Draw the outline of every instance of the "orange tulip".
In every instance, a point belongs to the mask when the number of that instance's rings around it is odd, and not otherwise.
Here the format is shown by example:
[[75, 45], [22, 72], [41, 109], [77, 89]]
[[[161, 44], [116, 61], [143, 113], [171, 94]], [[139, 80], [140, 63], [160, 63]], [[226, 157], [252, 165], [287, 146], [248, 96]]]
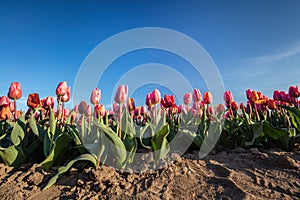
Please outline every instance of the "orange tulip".
[[12, 112], [10, 111], [10, 107], [8, 106], [6, 106], [2, 108], [0, 112], [0, 119], [3, 120], [8, 120], [12, 118]]
[[213, 100], [212, 95], [210, 92], [205, 92], [204, 95], [204, 104], [211, 104]]

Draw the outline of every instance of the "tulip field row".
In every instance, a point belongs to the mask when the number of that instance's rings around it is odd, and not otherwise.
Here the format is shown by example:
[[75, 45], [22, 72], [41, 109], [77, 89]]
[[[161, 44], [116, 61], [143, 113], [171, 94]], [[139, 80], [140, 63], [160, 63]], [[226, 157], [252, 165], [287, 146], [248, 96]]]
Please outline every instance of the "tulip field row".
[[180, 144], [170, 144], [176, 138], [189, 138], [190, 144], [184, 151], [200, 150], [203, 145], [214, 147], [220, 146], [228, 148], [261, 146], [268, 147], [278, 147], [288, 151], [292, 151], [296, 143], [300, 143], [300, 104], [298, 100], [300, 96], [298, 86], [290, 86], [287, 92], [275, 90], [272, 98], [266, 97], [263, 93], [248, 89], [245, 94], [248, 102], [239, 104], [235, 101], [231, 91], [225, 91], [224, 96], [224, 103], [212, 107], [213, 97], [210, 92], [206, 92], [202, 95], [199, 89], [195, 88], [191, 93], [186, 93], [183, 97], [183, 105], [176, 105], [173, 95], [162, 95], [157, 89], [146, 95], [145, 105], [136, 106], [133, 98], [128, 97], [128, 86], [121, 85], [116, 92], [112, 109], [107, 109], [101, 103], [101, 90], [97, 88], [91, 92], [90, 102], [83, 101], [70, 110], [63, 105], [70, 100], [70, 88], [66, 82], [59, 83], [56, 89], [56, 97], [49, 96], [41, 99], [37, 93], [28, 94], [27, 103], [28, 109], [24, 111], [18, 110], [18, 101], [22, 96], [22, 89], [20, 83], [12, 82], [7, 95], [0, 97], [0, 162], [17, 168], [26, 163], [41, 163], [44, 169], [48, 170], [54, 166], [60, 166], [57, 175], [52, 178], [44, 189], [50, 186], [77, 161], [89, 161], [96, 166], [105, 164], [107, 160], [111, 160], [119, 169], [123, 169], [135, 160], [135, 153], [140, 150], [153, 152], [156, 164], [167, 155], [170, 151], [180, 147]]

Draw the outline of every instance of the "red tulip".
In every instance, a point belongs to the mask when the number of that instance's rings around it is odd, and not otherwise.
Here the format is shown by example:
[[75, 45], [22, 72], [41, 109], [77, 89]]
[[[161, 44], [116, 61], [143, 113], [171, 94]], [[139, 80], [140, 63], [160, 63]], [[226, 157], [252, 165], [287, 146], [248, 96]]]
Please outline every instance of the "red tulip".
[[279, 100], [280, 101], [281, 100], [281, 96], [279, 90], [274, 90], [273, 97], [274, 100]]
[[218, 104], [216, 108], [216, 110], [218, 114], [223, 113], [225, 109], [223, 105], [224, 104]]
[[276, 105], [275, 101], [270, 99], [269, 101], [268, 99], [268, 104], [267, 105], [269, 109], [274, 110], [276, 109]]
[[116, 102], [120, 104], [125, 102], [127, 98], [128, 92], [128, 86], [120, 85], [122, 86], [119, 86], [114, 99], [115, 101]]
[[56, 89], [56, 95], [59, 96], [64, 96], [68, 91], [68, 86], [66, 81], [62, 82], [60, 82]]
[[146, 107], [145, 106], [141, 106], [140, 111], [140, 115], [144, 116], [144, 115], [146, 112]]
[[85, 114], [87, 107], [87, 103], [85, 101], [81, 101], [79, 105], [78, 106], [78, 112], [81, 114]]
[[160, 103], [161, 99], [161, 95], [159, 91], [160, 90], [155, 89], [154, 90], [151, 94], [151, 103], [155, 105], [159, 103]]
[[135, 108], [135, 103], [133, 98], [129, 98], [127, 104], [129, 112], [133, 111]]
[[61, 99], [62, 102], [68, 102], [70, 99], [70, 87], [68, 87], [67, 92], [66, 91], [65, 95], [62, 96]]
[[101, 97], [101, 90], [100, 90], [97, 88], [95, 88], [92, 92], [90, 99], [90, 102], [94, 105], [96, 105], [100, 103]]
[[106, 112], [104, 105], [100, 104], [96, 104], [98, 105], [95, 105], [94, 111], [96, 119], [97, 118], [99, 118], [99, 115], [101, 117], [105, 116]]
[[10, 111], [10, 107], [8, 106], [6, 106], [2, 108], [0, 112], [0, 119], [3, 120], [8, 120], [12, 118], [12, 112]]
[[35, 108], [36, 108], [40, 105], [40, 101], [39, 96], [37, 93], [32, 93], [30, 94], [29, 95], [27, 101], [27, 106], [34, 109]]
[[225, 92], [223, 98], [224, 96], [224, 100], [226, 104], [226, 105], [230, 105], [230, 104], [233, 100], [233, 96], [231, 91], [227, 91]]
[[245, 106], [243, 102], [241, 103], [240, 104], [240, 109], [243, 110], [245, 109]]
[[54, 107], [54, 98], [52, 96], [48, 96], [48, 97], [41, 100], [41, 103], [44, 109], [48, 109], [47, 110]]
[[185, 93], [183, 99], [185, 105], [189, 105], [191, 101], [191, 93]]
[[164, 95], [164, 99], [161, 99], [161, 106], [164, 108], [168, 108], [176, 106], [175, 102], [174, 97], [173, 95], [169, 96], [171, 95]]
[[9, 101], [10, 101], [8, 97], [7, 96], [4, 96], [0, 97], [0, 107], [4, 106], [8, 106], [9, 105]]
[[247, 89], [246, 92], [246, 96], [248, 100], [251, 100], [252, 96], [252, 91], [249, 89]]
[[296, 98], [300, 97], [300, 93], [297, 85], [296, 87], [290, 86], [289, 89], [289, 95], [294, 98]]
[[204, 95], [204, 104], [211, 104], [213, 100], [212, 95], [210, 92], [205, 92]]
[[21, 85], [17, 82], [12, 82], [9, 89], [8, 96], [10, 99], [14, 99], [16, 100], [21, 98], [22, 94]]
[[211, 106], [210, 105], [206, 111], [206, 114], [209, 115], [213, 115], [214, 113], [214, 108]]
[[146, 95], [146, 99], [145, 102], [148, 107], [149, 107], [153, 106], [152, 101], [152, 95], [153, 94], [149, 93]]
[[200, 90], [196, 88], [195, 88], [193, 92], [193, 96], [192, 97], [194, 102], [198, 102], [202, 100], [202, 96]]
[[232, 106], [230, 106], [233, 111], [237, 111], [239, 106], [238, 106], [237, 102], [233, 101], [233, 103], [232, 101], [230, 105]]

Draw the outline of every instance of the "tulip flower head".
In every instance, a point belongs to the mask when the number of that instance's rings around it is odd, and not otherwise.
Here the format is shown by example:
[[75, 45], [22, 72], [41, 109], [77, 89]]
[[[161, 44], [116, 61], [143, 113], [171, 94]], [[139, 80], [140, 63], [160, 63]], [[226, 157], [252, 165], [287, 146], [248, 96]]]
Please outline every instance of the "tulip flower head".
[[132, 112], [135, 108], [135, 103], [133, 98], [129, 98], [127, 104], [129, 112]]
[[202, 96], [200, 90], [196, 88], [195, 88], [193, 92], [193, 96], [192, 97], [194, 102], [198, 102], [202, 100]]
[[27, 106], [33, 109], [39, 107], [40, 105], [40, 99], [38, 94], [36, 93], [33, 93], [29, 94], [27, 101]]
[[61, 99], [62, 102], [68, 102], [70, 99], [70, 87], [68, 87], [67, 92], [66, 91], [65, 95], [62, 96]]
[[10, 101], [8, 97], [7, 96], [3, 96], [1, 97], [0, 98], [0, 107], [8, 106]]
[[191, 101], [191, 93], [185, 93], [183, 99], [185, 105], [189, 105]]
[[56, 90], [56, 95], [59, 96], [64, 96], [68, 91], [68, 86], [66, 81], [62, 82], [60, 82], [57, 87]]
[[92, 92], [90, 99], [90, 102], [94, 105], [96, 105], [100, 103], [101, 97], [101, 90], [100, 90], [97, 88], [95, 88]]
[[9, 89], [8, 96], [11, 100], [12, 99], [16, 100], [21, 98], [22, 94], [22, 92], [20, 83], [16, 82], [12, 82]]
[[114, 99], [116, 103], [119, 103], [120, 104], [125, 102], [127, 98], [128, 94], [128, 86], [122, 85], [120, 86], [119, 86]]
[[151, 103], [155, 105], [160, 103], [161, 99], [161, 95], [159, 91], [160, 90], [155, 89], [154, 90], [151, 94]]
[[211, 92], [205, 92], [204, 95], [204, 99], [203, 97], [204, 101], [203, 99], [204, 104], [211, 104], [213, 100]]
[[297, 85], [296, 87], [290, 86], [289, 88], [289, 92], [288, 92], [291, 97], [296, 98], [300, 97], [300, 92]]
[[225, 92], [223, 97], [226, 105], [230, 105], [233, 100], [233, 95], [231, 91], [227, 91]]

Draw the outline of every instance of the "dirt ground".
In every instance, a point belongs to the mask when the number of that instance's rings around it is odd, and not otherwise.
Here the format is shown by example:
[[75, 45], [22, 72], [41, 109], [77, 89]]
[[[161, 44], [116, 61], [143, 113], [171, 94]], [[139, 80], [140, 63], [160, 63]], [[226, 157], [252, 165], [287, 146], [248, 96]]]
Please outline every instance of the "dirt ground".
[[258, 148], [247, 149], [239, 148], [234, 150], [223, 151], [216, 154], [209, 155], [202, 159], [198, 159], [196, 154], [186, 154], [182, 157], [178, 156], [178, 160], [168, 165], [168, 167], [153, 172], [138, 174], [133, 174], [126, 172], [120, 172], [111, 167], [105, 166], [96, 169], [88, 166], [80, 170], [78, 168], [72, 168], [70, 172], [62, 177], [56, 184], [45, 191], [41, 191], [47, 182], [55, 173], [55, 169], [50, 172], [46, 172], [37, 164], [32, 165], [30, 164], [23, 165], [19, 170], [14, 170], [10, 167], [0, 164], [0, 199], [34, 199], [38, 200], [51, 199], [300, 199], [300, 151], [290, 152], [285, 152], [279, 149], [256, 149]]

